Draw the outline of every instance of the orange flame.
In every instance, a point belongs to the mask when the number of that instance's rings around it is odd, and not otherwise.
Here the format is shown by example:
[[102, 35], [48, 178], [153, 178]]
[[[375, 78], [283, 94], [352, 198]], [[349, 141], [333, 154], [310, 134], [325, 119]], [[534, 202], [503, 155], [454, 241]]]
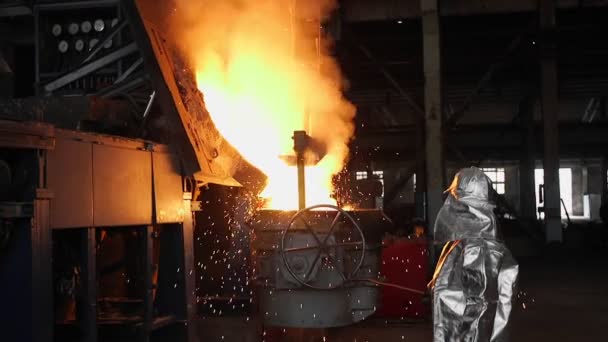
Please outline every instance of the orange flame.
[[[261, 196], [267, 198], [269, 207], [277, 209], [297, 209], [297, 175], [295, 167], [287, 165], [279, 156], [293, 154], [293, 142], [291, 138], [295, 130], [305, 130], [310, 136], [328, 145], [327, 155], [316, 165], [306, 168], [307, 205], [336, 202], [330, 198], [332, 189], [331, 178], [342, 168], [348, 153], [347, 143], [353, 133], [354, 107], [342, 97], [343, 84], [339, 69], [329, 53], [328, 41], [319, 35], [319, 20], [325, 18], [334, 6], [331, 0], [307, 0], [193, 1], [180, 0], [178, 4], [180, 35], [180, 45], [191, 59], [195, 67], [198, 87], [203, 94], [207, 108], [216, 127], [226, 140], [236, 148], [244, 158], [268, 176], [268, 183]], [[316, 18], [316, 25], [311, 25], [310, 17]]]

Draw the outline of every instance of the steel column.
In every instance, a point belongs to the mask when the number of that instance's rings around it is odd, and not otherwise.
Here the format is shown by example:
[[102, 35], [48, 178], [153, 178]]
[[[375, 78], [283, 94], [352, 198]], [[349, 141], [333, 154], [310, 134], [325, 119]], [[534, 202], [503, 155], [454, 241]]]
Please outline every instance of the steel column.
[[31, 303], [32, 321], [31, 323], [33, 340], [35, 342], [45, 342], [51, 340], [53, 335], [54, 316], [53, 307], [52, 257], [52, 232], [50, 226], [50, 201], [52, 194], [46, 189], [40, 188], [36, 190], [36, 198], [34, 201], [34, 216], [32, 220], [31, 233], [32, 275], [32, 299]]
[[144, 263], [144, 296], [143, 300], [144, 302], [143, 325], [140, 335], [140, 341], [145, 342], [149, 341], [153, 323], [154, 314], [153, 310], [154, 294], [153, 273], [154, 275], [153, 254], [153, 239], [155, 234], [153, 225], [147, 225], [143, 229]]
[[543, 121], [544, 159], [543, 157], [545, 200], [544, 204], [545, 212], [545, 230], [547, 242], [562, 242], [562, 235], [560, 205], [559, 172], [559, 151], [558, 118], [559, 105], [558, 100], [557, 67], [556, 59], [555, 32], [556, 25], [555, 14], [556, 8], [554, 0], [540, 0], [540, 25], [542, 37], [541, 44], [541, 94]]
[[82, 292], [78, 309], [78, 313], [80, 326], [83, 333], [83, 341], [90, 342], [97, 342], [97, 279], [96, 272], [96, 232], [95, 228], [86, 228], [81, 230], [81, 244], [80, 249]]
[[[183, 263], [184, 289], [186, 309], [186, 319], [187, 341], [190, 342], [198, 341], [196, 325], [194, 323], [197, 308], [196, 301], [196, 281], [195, 277], [196, 273], [194, 270], [195, 266], [194, 251], [194, 214], [191, 210], [191, 200], [185, 198], [184, 205], [186, 212], [182, 226], [181, 232], [183, 245]], [[191, 198], [191, 196], [183, 196], [186, 198]]]
[[534, 119], [535, 97], [531, 96], [527, 96], [519, 103], [519, 114], [521, 125], [522, 135], [522, 144], [519, 168], [520, 204], [520, 213], [522, 218], [529, 219], [536, 219], [536, 199], [534, 171], [535, 169], [535, 153], [536, 143], [534, 123]]
[[608, 200], [608, 178], [607, 180], [608, 174], [608, 162], [606, 161], [606, 157], [602, 157], [600, 164], [601, 178], [601, 203], [603, 204], [607, 202]]
[[442, 122], [441, 62], [440, 55], [440, 33], [438, 0], [421, 0], [422, 21], [423, 29], [423, 50], [425, 85], [424, 91], [425, 95], [425, 123], [426, 179], [427, 205], [427, 221], [433, 226], [437, 214], [442, 204], [444, 184], [443, 145]]
[[75, 70], [45, 85], [44, 90], [48, 93], [52, 92], [103, 67], [116, 61], [122, 58], [138, 51], [138, 49], [135, 43], [131, 43], [127, 45], [119, 48], [98, 59], [82, 65]]

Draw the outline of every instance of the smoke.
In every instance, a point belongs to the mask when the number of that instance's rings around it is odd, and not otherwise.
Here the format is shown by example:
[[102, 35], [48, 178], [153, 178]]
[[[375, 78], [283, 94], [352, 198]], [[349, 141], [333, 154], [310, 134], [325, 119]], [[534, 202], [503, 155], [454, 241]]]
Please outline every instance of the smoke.
[[356, 110], [342, 95], [345, 85], [339, 68], [330, 53], [331, 41], [326, 36], [320, 36], [320, 23], [327, 19], [336, 4], [334, 0], [213, 0], [203, 1], [177, 0], [176, 11], [170, 26], [178, 46], [196, 69], [197, 82], [214, 123], [222, 135], [250, 162], [268, 175], [271, 182], [279, 161], [278, 156], [292, 153], [293, 142], [291, 138], [294, 130], [306, 130], [313, 138], [326, 144], [328, 153], [319, 165], [327, 173], [325, 181], [342, 168], [348, 153], [348, 142], [354, 131], [352, 121]]

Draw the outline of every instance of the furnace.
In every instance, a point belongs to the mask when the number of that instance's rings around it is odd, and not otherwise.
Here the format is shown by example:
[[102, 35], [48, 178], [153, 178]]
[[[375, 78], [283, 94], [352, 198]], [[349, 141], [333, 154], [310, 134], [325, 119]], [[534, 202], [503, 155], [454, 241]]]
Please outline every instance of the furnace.
[[254, 231], [253, 248], [256, 272], [255, 276], [261, 315], [265, 324], [273, 326], [314, 328], [344, 326], [363, 320], [375, 312], [378, 304], [379, 289], [373, 282], [378, 279], [381, 247], [381, 235], [389, 223], [379, 210], [344, 210], [332, 205], [317, 205], [298, 211], [261, 210], [254, 217], [250, 225]]

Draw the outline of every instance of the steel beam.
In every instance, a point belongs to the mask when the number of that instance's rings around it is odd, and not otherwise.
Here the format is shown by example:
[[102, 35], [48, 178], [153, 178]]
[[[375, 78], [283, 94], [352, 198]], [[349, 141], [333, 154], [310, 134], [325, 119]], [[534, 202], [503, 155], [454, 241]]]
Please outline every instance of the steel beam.
[[[468, 160], [487, 159], [493, 160], [520, 161], [523, 138], [520, 125], [461, 125], [456, 129], [446, 131], [447, 141], [459, 149]], [[394, 129], [370, 130], [357, 133], [357, 139], [353, 143], [353, 149], [357, 150], [359, 155], [368, 155], [375, 161], [385, 160], [410, 162], [416, 159], [417, 148], [416, 141], [417, 126], [400, 126]], [[560, 158], [590, 159], [599, 159], [605, 156], [608, 149], [608, 125], [598, 123], [592, 125], [577, 123], [564, 123], [559, 125]], [[537, 146], [534, 150], [534, 159], [542, 160], [542, 125], [535, 125], [533, 134], [537, 141]], [[446, 155], [446, 159], [456, 161], [456, 156]], [[417, 186], [424, 184], [417, 175]]]
[[545, 198], [544, 204], [545, 214], [545, 230], [547, 242], [562, 242], [559, 178], [559, 148], [558, 113], [559, 108], [558, 101], [558, 89], [555, 35], [556, 22], [555, 17], [556, 5], [554, 0], [540, 0], [539, 19], [542, 37], [541, 42], [541, 98], [543, 118], [543, 130], [544, 152], [543, 162]]
[[[402, 20], [410, 18], [417, 18], [423, 16], [423, 12], [417, 5], [417, 1], [374, 0], [376, 1], [364, 0], [344, 0], [340, 2], [340, 9], [343, 14], [343, 20], [346, 22], [356, 22], [390, 20]], [[439, 0], [438, 2], [441, 9], [441, 16], [462, 16], [525, 12], [533, 12], [537, 10], [538, 6], [538, 0], [488, 0], [480, 1], [458, 0]], [[608, 0], [581, 1], [565, 0], [555, 0], [556, 6], [560, 9], [571, 9], [607, 6]]]
[[51, 82], [44, 86], [45, 91], [49, 93], [62, 87], [101, 68], [116, 61], [137, 51], [137, 47], [135, 43], [131, 43], [114, 51], [98, 59], [85, 64], [73, 71]]
[[142, 85], [148, 81], [148, 76], [145, 72], [140, 72], [136, 74], [119, 83], [113, 84], [97, 92], [95, 95], [104, 98], [110, 98], [116, 96], [120, 94], [125, 94], [133, 89]]
[[492, 64], [488, 68], [471, 92], [464, 101], [462, 105], [448, 120], [447, 126], [454, 126], [462, 119], [470, 107], [476, 100], [483, 89], [487, 87], [488, 84], [492, 79], [496, 71], [501, 69], [507, 62], [508, 58], [514, 50], [516, 50], [520, 45], [523, 39], [524, 33], [521, 33], [511, 41], [505, 52]]
[[105, 45], [108, 42], [115, 36], [120, 33], [120, 32], [127, 24], [127, 22], [128, 21], [124, 20], [121, 22], [114, 28], [109, 32], [105, 36], [102, 41], [97, 44], [92, 48], [87, 56], [83, 61], [81, 64], [84, 64], [90, 61]]
[[143, 58], [139, 58], [123, 73], [115, 80], [114, 84], [117, 84], [122, 82], [123, 81], [135, 71], [139, 66], [143, 64]]
[[427, 221], [430, 225], [434, 224], [436, 216], [442, 204], [444, 184], [444, 147], [443, 143], [441, 73], [439, 11], [437, 0], [421, 0], [423, 43], [423, 50], [425, 85], [425, 135], [426, 167]]
[[[376, 59], [366, 46], [365, 46], [359, 42], [353, 42], [356, 46], [370, 61], [379, 71], [390, 85], [391, 85], [403, 100], [412, 108], [414, 112], [414, 116], [418, 118], [424, 118], [424, 111], [418, 104], [401, 85], [397, 79], [391, 74], [389, 70], [385, 68], [383, 64]], [[351, 37], [352, 39], [352, 32]]]
[[34, 8], [46, 11], [58, 11], [78, 9], [85, 9], [96, 8], [109, 7], [116, 6], [119, 2], [119, 0], [91, 0], [87, 1], [71, 1], [44, 3], [35, 5]]

